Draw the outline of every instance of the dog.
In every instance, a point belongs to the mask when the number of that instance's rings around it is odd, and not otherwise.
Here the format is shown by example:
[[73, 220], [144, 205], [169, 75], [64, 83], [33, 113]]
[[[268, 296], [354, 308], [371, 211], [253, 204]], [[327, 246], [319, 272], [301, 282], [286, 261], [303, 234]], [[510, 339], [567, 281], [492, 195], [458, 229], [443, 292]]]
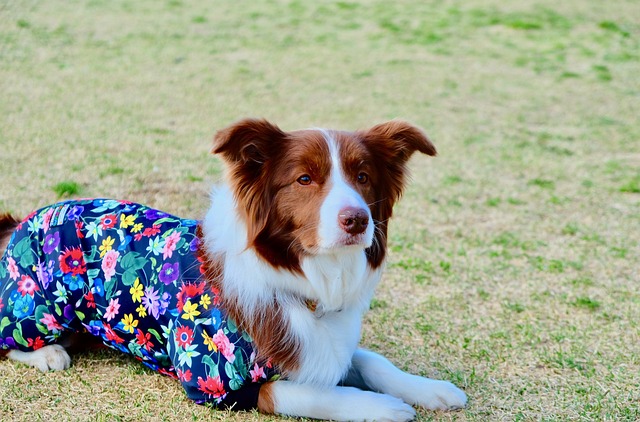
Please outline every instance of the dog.
[[416, 151], [434, 157], [437, 150], [421, 129], [399, 119], [356, 132], [316, 129], [286, 132], [266, 120], [244, 119], [216, 133], [213, 150], [225, 163], [225, 181], [212, 191], [210, 209], [201, 221], [183, 219], [139, 204], [105, 199], [69, 200], [37, 210], [20, 222], [6, 213], [0, 217], [0, 246], [4, 251], [0, 264], [0, 350], [7, 357], [45, 371], [69, 368], [68, 348], [86, 344], [83, 336], [91, 335], [113, 348], [128, 353], [151, 368], [180, 380], [189, 398], [198, 403], [210, 403], [219, 408], [256, 409], [263, 413], [336, 420], [406, 421], [415, 418], [413, 405], [442, 410], [463, 408], [467, 401], [465, 393], [447, 381], [433, 380], [405, 373], [376, 353], [358, 347], [362, 315], [368, 309], [385, 262], [388, 224], [395, 202], [401, 197], [407, 176], [407, 161]]

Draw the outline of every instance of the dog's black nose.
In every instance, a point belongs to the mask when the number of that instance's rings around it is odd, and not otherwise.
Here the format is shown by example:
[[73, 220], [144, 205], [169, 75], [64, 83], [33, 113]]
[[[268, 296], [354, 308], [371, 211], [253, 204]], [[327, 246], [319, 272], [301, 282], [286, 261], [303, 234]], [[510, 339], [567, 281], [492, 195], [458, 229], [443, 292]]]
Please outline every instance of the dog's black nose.
[[348, 233], [354, 235], [362, 233], [365, 231], [368, 225], [369, 221], [368, 213], [363, 208], [350, 207], [346, 207], [339, 212], [338, 219], [341, 228]]

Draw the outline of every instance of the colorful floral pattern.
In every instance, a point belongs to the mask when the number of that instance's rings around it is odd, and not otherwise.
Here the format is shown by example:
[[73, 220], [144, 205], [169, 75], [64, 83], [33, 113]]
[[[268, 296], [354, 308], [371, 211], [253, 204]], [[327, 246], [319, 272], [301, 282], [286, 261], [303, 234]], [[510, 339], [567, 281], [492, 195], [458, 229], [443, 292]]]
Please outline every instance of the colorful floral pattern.
[[181, 381], [189, 397], [196, 402], [243, 409], [255, 408], [260, 383], [278, 376], [270, 364], [257, 361], [251, 338], [236, 327], [219, 306], [219, 295], [203, 280], [198, 254], [200, 240], [197, 234], [197, 221], [179, 218], [145, 206], [128, 202], [101, 199], [62, 202], [36, 211], [27, 217], [16, 230], [0, 263], [0, 349], [34, 350], [55, 342], [66, 331], [86, 331], [101, 338], [106, 345], [132, 355], [151, 368]]

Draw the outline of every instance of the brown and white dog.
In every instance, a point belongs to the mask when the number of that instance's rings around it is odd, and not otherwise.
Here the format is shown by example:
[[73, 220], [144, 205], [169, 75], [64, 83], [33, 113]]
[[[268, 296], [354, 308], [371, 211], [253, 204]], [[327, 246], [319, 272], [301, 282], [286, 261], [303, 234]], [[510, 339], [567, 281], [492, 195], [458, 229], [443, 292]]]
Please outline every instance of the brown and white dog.
[[[432, 409], [454, 409], [466, 406], [466, 395], [451, 383], [407, 374], [376, 353], [358, 348], [362, 316], [369, 306], [385, 262], [388, 221], [405, 185], [407, 160], [417, 151], [434, 157], [437, 150], [421, 130], [403, 121], [392, 121], [358, 132], [313, 129], [285, 132], [267, 121], [247, 119], [218, 132], [215, 138], [213, 152], [222, 158], [226, 166], [225, 182], [213, 190], [211, 208], [202, 222], [202, 239], [207, 256], [206, 271], [209, 283], [220, 292], [221, 306], [253, 338], [256, 349], [264, 356], [269, 356], [282, 373], [282, 379], [264, 383], [259, 390], [258, 407], [261, 412], [334, 420], [410, 420], [415, 416], [414, 405]], [[20, 352], [20, 360], [42, 368], [42, 361], [62, 359], [47, 366], [53, 369], [68, 367], [68, 358], [62, 349], [49, 346], [35, 352]], [[6, 244], [9, 233], [0, 231], [0, 247]]]

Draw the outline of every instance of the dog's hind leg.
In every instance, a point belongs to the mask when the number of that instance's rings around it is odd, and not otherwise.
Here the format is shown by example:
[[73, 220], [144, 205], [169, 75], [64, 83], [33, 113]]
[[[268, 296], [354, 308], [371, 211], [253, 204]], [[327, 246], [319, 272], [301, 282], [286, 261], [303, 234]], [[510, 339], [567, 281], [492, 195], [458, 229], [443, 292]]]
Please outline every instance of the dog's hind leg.
[[51, 370], [63, 370], [69, 368], [71, 361], [70, 357], [64, 347], [58, 344], [52, 344], [33, 351], [28, 351], [12, 350], [8, 352], [7, 357], [13, 360], [38, 368], [40, 371], [45, 372]]
[[[71, 360], [68, 353], [62, 345], [56, 344], [50, 344], [42, 347], [36, 350], [23, 351], [19, 350], [0, 350], [0, 356], [6, 356], [10, 359], [35, 367], [44, 372], [51, 370], [63, 370], [69, 368]], [[9, 214], [4, 213], [0, 213], [0, 258], [3, 256], [12, 234], [21, 222]], [[1, 290], [0, 292], [0, 305], [2, 303]], [[3, 281], [0, 280], [0, 287]]]

